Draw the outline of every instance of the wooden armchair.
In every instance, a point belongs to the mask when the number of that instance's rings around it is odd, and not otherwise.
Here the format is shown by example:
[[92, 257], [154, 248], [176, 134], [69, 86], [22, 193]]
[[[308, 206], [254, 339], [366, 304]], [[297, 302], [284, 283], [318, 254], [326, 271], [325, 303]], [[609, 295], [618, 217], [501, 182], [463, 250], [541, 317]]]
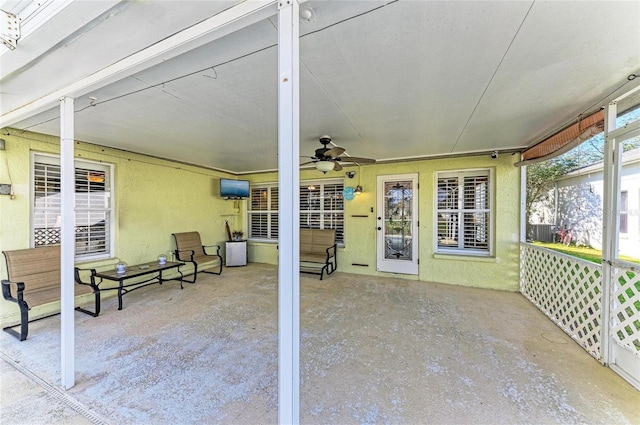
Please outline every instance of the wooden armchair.
[[[176, 244], [175, 256], [178, 261], [191, 262], [194, 266], [193, 280], [183, 280], [190, 283], [195, 283], [199, 267], [203, 272], [220, 275], [222, 271], [222, 258], [220, 255], [220, 246], [216, 245], [206, 246], [202, 244], [199, 232], [186, 232], [184, 233], [173, 233]], [[211, 254], [207, 252], [207, 248], [215, 248], [215, 253]], [[204, 268], [217, 267], [217, 271], [208, 271]]]

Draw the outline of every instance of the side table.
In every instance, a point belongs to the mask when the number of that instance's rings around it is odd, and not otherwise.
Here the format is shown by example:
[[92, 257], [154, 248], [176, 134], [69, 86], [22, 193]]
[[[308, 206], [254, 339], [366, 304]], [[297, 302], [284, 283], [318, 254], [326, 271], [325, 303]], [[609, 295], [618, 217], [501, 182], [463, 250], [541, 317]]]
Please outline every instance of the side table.
[[225, 264], [227, 267], [240, 266], [246, 266], [247, 262], [247, 240], [242, 240], [240, 241], [227, 241], [225, 248]]

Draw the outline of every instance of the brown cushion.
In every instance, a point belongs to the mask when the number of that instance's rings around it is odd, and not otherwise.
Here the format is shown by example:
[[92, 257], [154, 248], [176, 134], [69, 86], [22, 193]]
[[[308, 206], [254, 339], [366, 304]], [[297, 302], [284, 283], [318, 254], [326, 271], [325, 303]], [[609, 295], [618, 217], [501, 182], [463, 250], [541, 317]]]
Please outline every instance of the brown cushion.
[[[29, 305], [34, 306], [60, 300], [61, 291], [60, 286], [60, 268], [61, 264], [60, 253], [60, 246], [46, 246], [34, 248], [8, 251], [4, 252], [7, 264], [8, 279], [13, 283], [21, 282], [25, 284], [24, 296]], [[85, 285], [74, 285], [74, 294], [78, 295], [92, 292], [91, 286]], [[16, 294], [17, 288], [13, 284], [12, 293]]]

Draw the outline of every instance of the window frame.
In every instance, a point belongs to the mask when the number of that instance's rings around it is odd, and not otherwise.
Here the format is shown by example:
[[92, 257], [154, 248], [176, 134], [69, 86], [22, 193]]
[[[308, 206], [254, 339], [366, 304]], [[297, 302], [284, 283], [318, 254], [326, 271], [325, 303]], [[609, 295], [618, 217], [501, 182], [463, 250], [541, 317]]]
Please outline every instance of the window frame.
[[[318, 203], [319, 209], [302, 209], [302, 204], [300, 207], [300, 228], [318, 228], [322, 229], [329, 228], [329, 229], [336, 228], [336, 246], [345, 247], [345, 207], [343, 193], [345, 186], [344, 179], [338, 178], [328, 179], [306, 180], [300, 182], [300, 192], [304, 189], [309, 190], [309, 186], [320, 186], [319, 190]], [[325, 197], [327, 191], [323, 188], [328, 185], [336, 185], [341, 186], [341, 190], [332, 192], [337, 195], [337, 203], [341, 204], [342, 209], [325, 209], [327, 202], [332, 203], [331, 199]], [[325, 227], [326, 215], [335, 214], [342, 216], [341, 222], [341, 226], [331, 227]], [[308, 227], [303, 221], [303, 214], [308, 215], [317, 213], [320, 217], [318, 219], [319, 227]], [[301, 194], [301, 205], [303, 199]], [[340, 220], [336, 220], [338, 223]]]
[[[274, 221], [274, 214], [275, 216], [275, 223], [278, 223], [278, 205], [273, 210], [272, 193], [274, 189], [278, 191], [278, 183], [261, 183], [259, 184], [251, 184], [250, 190], [250, 194], [247, 205], [247, 240], [257, 242], [277, 242], [278, 238], [271, 237], [272, 233], [272, 224]], [[254, 237], [251, 235], [252, 229], [252, 215], [266, 215], [267, 237]], [[254, 210], [252, 208], [252, 201], [254, 190], [262, 190], [267, 189], [267, 202], [266, 209]], [[279, 200], [279, 193], [278, 195], [278, 202]]]
[[[345, 246], [345, 208], [344, 199], [342, 195], [345, 185], [345, 180], [341, 178], [333, 178], [331, 179], [317, 179], [300, 181], [300, 202], [302, 205], [303, 199], [302, 192], [312, 186], [319, 186], [320, 194], [318, 198], [317, 209], [303, 209], [301, 204], [299, 209], [300, 225], [301, 229], [308, 227], [303, 221], [303, 215], [319, 215], [317, 222], [319, 223], [320, 228], [325, 228], [326, 215], [341, 215], [341, 224], [336, 225], [337, 229], [342, 228], [336, 232], [336, 237], [342, 236], [342, 240], [337, 239], [337, 245], [341, 247]], [[272, 209], [271, 198], [271, 192], [272, 188], [278, 189], [278, 182], [270, 182], [266, 183], [257, 183], [251, 185], [251, 195], [254, 189], [261, 190], [268, 189], [267, 210], [253, 210], [251, 197], [249, 198], [247, 208], [247, 240], [254, 242], [278, 243], [278, 234], [273, 236], [270, 223], [274, 214], [277, 218], [278, 209]], [[252, 237], [252, 214], [263, 214], [267, 215], [267, 232], [269, 237]], [[324, 187], [327, 185], [339, 185], [343, 188], [339, 192], [339, 203], [343, 209], [325, 209], [327, 202]], [[337, 190], [333, 193], [338, 194]]]
[[[434, 194], [434, 252], [437, 254], [484, 257], [493, 257], [495, 244], [495, 180], [493, 168], [474, 168], [472, 169], [461, 169], [436, 171], [435, 175]], [[465, 211], [467, 214], [484, 213], [488, 215], [486, 222], [488, 226], [487, 235], [487, 248], [483, 249], [467, 247], [464, 246], [465, 237], [465, 233], [458, 233], [457, 246], [441, 246], [439, 234], [439, 219], [440, 213], [453, 214], [457, 215], [457, 223], [464, 225], [464, 217]], [[488, 201], [488, 208], [464, 208], [464, 177], [488, 177], [487, 187], [489, 193], [485, 196]], [[439, 204], [440, 182], [442, 178], [453, 178], [457, 178], [457, 193], [456, 208], [440, 208]]]
[[620, 190], [620, 208], [618, 212], [619, 214], [619, 232], [621, 237], [626, 238], [629, 232], [629, 194], [628, 190]]
[[[105, 173], [104, 190], [106, 194], [104, 199], [108, 201], [108, 206], [98, 207], [91, 205], [90, 196], [85, 201], [85, 206], [78, 206], [78, 193], [86, 193], [74, 191], [74, 232], [78, 231], [78, 214], [101, 213], [108, 217], [108, 224], [104, 228], [105, 236], [104, 251], [98, 252], [78, 253], [78, 241], [77, 232], [74, 246], [74, 261], [81, 262], [112, 258], [115, 251], [115, 213], [116, 209], [114, 203], [114, 168], [113, 164], [83, 159], [74, 158], [74, 175], [76, 179], [73, 186], [77, 188], [78, 182], [77, 178], [79, 170], [94, 171], [98, 174]], [[36, 164], [52, 165], [60, 167], [60, 156], [55, 154], [32, 152], [30, 164], [30, 220], [29, 227], [30, 247], [36, 247], [36, 237], [35, 233], [37, 222], [38, 211], [48, 210], [54, 213], [61, 209], [54, 207], [36, 207]], [[55, 242], [43, 245], [57, 245]]]

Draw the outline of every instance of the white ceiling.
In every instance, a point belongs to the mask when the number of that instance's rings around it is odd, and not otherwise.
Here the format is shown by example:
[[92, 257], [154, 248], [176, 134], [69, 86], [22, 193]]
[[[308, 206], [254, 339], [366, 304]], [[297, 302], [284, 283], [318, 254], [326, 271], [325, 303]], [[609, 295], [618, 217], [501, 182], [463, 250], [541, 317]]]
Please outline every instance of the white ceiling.
[[[301, 85], [301, 153], [311, 156], [322, 134], [330, 134], [335, 144], [344, 147], [349, 155], [387, 160], [518, 149], [529, 146], [640, 82], [627, 80], [627, 75], [640, 72], [640, 1], [596, 1], [574, 2], [546, 1], [309, 1], [300, 6], [314, 11], [310, 22], [301, 19], [300, 61]], [[76, 99], [75, 133], [78, 140], [237, 173], [277, 169], [277, 20], [274, 16], [91, 92]], [[0, 57], [2, 125], [54, 135], [59, 135], [58, 105], [12, 120], [11, 115], [37, 100], [241, 2], [228, 1], [74, 1], [22, 39], [14, 51], [3, 50]], [[30, 1], [0, 2], [0, 9], [19, 13]], [[95, 106], [89, 107], [89, 97], [96, 97]]]

